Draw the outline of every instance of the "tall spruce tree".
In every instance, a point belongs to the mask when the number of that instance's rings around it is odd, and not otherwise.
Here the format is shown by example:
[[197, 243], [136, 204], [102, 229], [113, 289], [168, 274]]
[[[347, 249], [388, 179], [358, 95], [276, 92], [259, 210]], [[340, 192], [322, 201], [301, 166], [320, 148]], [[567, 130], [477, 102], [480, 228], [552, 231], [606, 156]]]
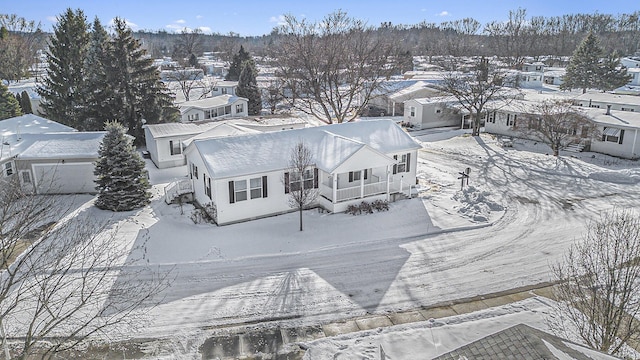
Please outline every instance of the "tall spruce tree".
[[158, 69], [153, 66], [151, 58], [147, 57], [145, 51], [134, 37], [132, 32], [123, 19], [114, 18], [114, 34], [111, 44], [111, 53], [112, 63], [108, 75], [114, 90], [117, 95], [113, 102], [114, 118], [128, 128], [128, 134], [133, 135], [139, 145], [144, 143], [144, 133], [142, 127], [144, 123], [153, 123], [174, 121], [176, 117], [175, 109], [172, 104], [172, 99], [166, 86], [161, 82]]
[[41, 97], [41, 106], [42, 112], [47, 118], [75, 128], [81, 127], [83, 110], [85, 107], [83, 90], [84, 72], [84, 63], [88, 42], [88, 25], [83, 11], [79, 9], [75, 11], [69, 8], [64, 13], [58, 17], [58, 22], [54, 27], [54, 32], [49, 41], [49, 49], [46, 55], [48, 65], [47, 76], [43, 79], [43, 84], [37, 90]]
[[15, 97], [0, 80], [0, 120], [14, 117], [22, 115], [22, 112], [19, 104]]
[[33, 112], [30, 98], [26, 90], [22, 92], [20, 98], [20, 106], [22, 109], [23, 114], [32, 114]]
[[84, 62], [85, 74], [84, 94], [86, 101], [86, 105], [83, 109], [83, 116], [84, 120], [81, 129], [91, 131], [100, 130], [104, 128], [104, 124], [109, 121], [116, 120], [113, 115], [117, 113], [114, 107], [114, 99], [116, 95], [112, 86], [112, 81], [108, 76], [112, 61], [110, 50], [110, 39], [109, 35], [101, 24], [100, 20], [96, 17], [93, 21], [86, 58]]
[[248, 99], [248, 115], [259, 115], [262, 109], [262, 103], [261, 94], [257, 84], [257, 68], [252, 58], [242, 63], [238, 86], [236, 92], [237, 95]]
[[241, 46], [239, 52], [233, 56], [233, 59], [228, 72], [224, 80], [233, 81], [239, 81], [240, 76], [242, 68], [242, 63], [252, 58], [249, 53], [245, 51], [243, 46]]
[[584, 94], [588, 88], [593, 88], [603, 90], [612, 90], [627, 83], [630, 78], [626, 73], [626, 69], [620, 66], [619, 59], [615, 53], [607, 55], [596, 36], [593, 32], [589, 32], [573, 53], [565, 75], [563, 78], [564, 82], [559, 87], [564, 90], [581, 89]]
[[116, 211], [127, 211], [142, 207], [149, 203], [150, 195], [148, 191], [150, 187], [144, 162], [133, 146], [131, 138], [127, 136], [125, 129], [120, 123], [113, 121], [104, 125], [107, 132], [98, 150], [99, 158], [95, 164], [96, 188], [98, 195], [95, 205], [101, 209]]

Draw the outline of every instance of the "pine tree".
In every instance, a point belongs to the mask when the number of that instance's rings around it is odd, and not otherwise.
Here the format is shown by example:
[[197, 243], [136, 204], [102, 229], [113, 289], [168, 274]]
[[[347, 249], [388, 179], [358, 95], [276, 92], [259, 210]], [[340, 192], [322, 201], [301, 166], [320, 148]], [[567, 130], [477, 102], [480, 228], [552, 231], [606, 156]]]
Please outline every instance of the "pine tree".
[[30, 98], [26, 90], [21, 93], [20, 100], [20, 105], [22, 109], [23, 114], [32, 114], [33, 112]]
[[233, 81], [239, 81], [240, 75], [242, 68], [242, 63], [252, 58], [249, 53], [245, 51], [243, 46], [241, 46], [239, 52], [233, 56], [233, 59], [228, 72], [224, 80]]
[[58, 18], [58, 22], [54, 27], [54, 32], [49, 41], [49, 50], [46, 55], [48, 66], [47, 74], [42, 85], [37, 90], [41, 97], [41, 108], [44, 115], [50, 119], [75, 128], [81, 126], [81, 115], [85, 105], [82, 90], [84, 75], [84, 63], [88, 42], [88, 26], [84, 13], [79, 9], [75, 11], [69, 8]]
[[591, 31], [576, 49], [572, 56], [563, 79], [564, 83], [559, 86], [561, 90], [581, 89], [584, 94], [588, 88], [594, 88], [602, 90], [609, 90], [614, 89], [627, 83], [630, 79], [626, 74], [626, 69], [619, 66], [619, 59], [615, 53], [607, 56], [598, 39]]
[[236, 92], [237, 95], [248, 99], [248, 115], [259, 115], [262, 109], [262, 103], [261, 94], [257, 84], [257, 71], [255, 63], [252, 58], [243, 62], [241, 66], [241, 70], [238, 85]]
[[20, 106], [13, 93], [10, 92], [7, 87], [0, 80], [0, 120], [14, 117], [22, 115], [22, 112]]
[[175, 109], [172, 104], [172, 99], [166, 86], [161, 82], [158, 69], [154, 67], [150, 58], [146, 56], [146, 52], [135, 38], [123, 19], [114, 18], [114, 36], [111, 42], [112, 62], [108, 76], [117, 96], [113, 102], [114, 118], [128, 128], [128, 134], [132, 135], [140, 145], [144, 143], [143, 120], [147, 123], [153, 123], [173, 121], [177, 118]]
[[85, 72], [85, 80], [84, 89], [86, 105], [83, 109], [83, 116], [84, 120], [80, 129], [90, 131], [101, 130], [107, 121], [118, 120], [113, 116], [117, 112], [114, 108], [114, 99], [116, 95], [113, 89], [111, 79], [108, 78], [109, 68], [111, 66], [110, 39], [108, 34], [96, 16], [92, 26], [86, 58], [84, 62]]
[[125, 128], [117, 122], [110, 122], [105, 125], [107, 132], [98, 150], [99, 158], [95, 164], [96, 188], [98, 195], [95, 205], [101, 209], [116, 211], [127, 211], [142, 207], [149, 203], [150, 195], [148, 191], [150, 187], [144, 162], [133, 146], [131, 138], [126, 135]]

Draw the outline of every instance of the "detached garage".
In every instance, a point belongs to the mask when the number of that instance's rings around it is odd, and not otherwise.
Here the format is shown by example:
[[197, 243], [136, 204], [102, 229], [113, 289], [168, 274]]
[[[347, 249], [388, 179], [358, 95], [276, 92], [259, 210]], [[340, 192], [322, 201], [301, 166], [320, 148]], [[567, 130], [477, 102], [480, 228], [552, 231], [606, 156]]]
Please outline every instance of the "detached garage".
[[24, 151], [15, 158], [15, 163], [21, 183], [24, 189], [41, 194], [58, 194], [95, 193], [94, 163], [98, 157], [98, 149], [106, 132], [71, 132], [65, 133], [43, 134]]

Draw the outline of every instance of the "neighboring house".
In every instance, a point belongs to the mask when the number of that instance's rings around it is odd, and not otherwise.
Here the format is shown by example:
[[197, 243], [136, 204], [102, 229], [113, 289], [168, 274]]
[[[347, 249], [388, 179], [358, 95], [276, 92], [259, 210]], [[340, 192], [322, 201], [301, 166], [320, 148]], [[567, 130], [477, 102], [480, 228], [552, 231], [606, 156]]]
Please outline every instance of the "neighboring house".
[[542, 87], [543, 81], [543, 72], [533, 71], [524, 71], [512, 70], [506, 73], [505, 80], [506, 87], [507, 86], [518, 88], [538, 88]]
[[373, 93], [368, 103], [368, 116], [402, 116], [404, 113], [404, 102], [413, 99], [435, 96], [438, 92], [434, 87], [435, 83], [424, 80], [403, 80], [399, 81], [389, 81], [382, 84], [380, 88]]
[[611, 110], [627, 111], [634, 112], [640, 112], [640, 97], [637, 96], [596, 92], [588, 92], [575, 97], [573, 101], [575, 105], [585, 107], [605, 109], [609, 106]]
[[26, 191], [33, 191], [37, 193], [95, 193], [95, 188], [93, 171], [94, 163], [98, 157], [98, 148], [104, 136], [105, 132], [78, 132], [72, 128], [32, 114], [22, 116], [0, 121], [0, 135], [2, 139], [0, 146], [0, 166], [2, 173], [0, 179], [18, 175], [20, 182]]
[[596, 152], [625, 158], [634, 159], [640, 158], [640, 137], [638, 133], [640, 129], [640, 113], [633, 112], [597, 109], [589, 109], [585, 111], [587, 115], [598, 127], [599, 133], [601, 137], [590, 142], [590, 150]]
[[532, 63], [523, 63], [522, 66], [522, 71], [525, 72], [536, 72], [541, 73], [545, 71], [545, 64], [541, 62], [536, 62]]
[[415, 129], [421, 129], [460, 125], [462, 120], [462, 116], [459, 110], [455, 105], [460, 103], [455, 97], [448, 96], [442, 97], [435, 97], [416, 99], [412, 99], [405, 102], [404, 106], [405, 110], [403, 118], [404, 123]]
[[557, 67], [550, 67], [545, 69], [543, 76], [543, 80], [544, 84], [553, 85], [560, 85], [564, 82], [563, 78], [566, 73], [566, 69]]
[[620, 61], [622, 65], [629, 69], [636, 68], [640, 68], [640, 57], [625, 57], [620, 59]]
[[486, 359], [508, 359], [531, 360], [547, 359], [564, 360], [591, 360], [595, 359], [606, 360], [613, 360], [617, 358], [586, 347], [523, 324], [518, 324], [485, 337], [434, 358], [434, 360]]
[[514, 129], [520, 116], [521, 120], [524, 116], [532, 114], [535, 107], [536, 103], [531, 101], [511, 99], [507, 101], [498, 100], [488, 102], [485, 106], [487, 113], [485, 121], [485, 131], [488, 133], [506, 136], [521, 137], [522, 135]]
[[162, 81], [187, 81], [202, 80], [204, 77], [204, 71], [199, 68], [183, 68], [179, 69], [163, 70], [160, 73], [160, 77]]
[[[409, 196], [416, 180], [417, 151], [420, 147], [405, 131], [391, 120], [370, 120], [292, 130], [209, 139], [195, 140], [185, 149], [193, 197], [197, 203], [215, 211], [212, 215], [219, 226], [293, 211], [289, 204], [290, 191], [303, 183], [318, 190], [319, 196], [311, 206], [318, 206], [332, 212], [343, 212], [350, 205], [372, 200], [394, 200], [397, 194], [402, 193]], [[314, 154], [315, 166], [307, 171], [302, 179], [294, 177], [288, 171], [290, 152], [301, 140]]]
[[236, 96], [236, 90], [238, 85], [237, 81], [214, 80], [210, 82], [213, 84], [211, 86], [210, 84], [211, 92], [208, 96], [213, 97], [221, 95], [229, 95]]
[[178, 105], [180, 110], [182, 122], [187, 122], [222, 119], [236, 117], [241, 117], [248, 116], [248, 99], [230, 95], [220, 95], [214, 97], [197, 100], [187, 101]]
[[163, 123], [161, 124], [150, 124], [144, 126], [146, 147], [152, 161], [159, 169], [184, 165], [185, 161], [183, 154], [183, 146], [182, 142], [194, 136], [202, 133], [214, 127], [215, 123], [186, 124], [184, 123]]
[[173, 123], [151, 124], [144, 126], [146, 147], [152, 161], [159, 169], [186, 165], [183, 151], [192, 139], [198, 139], [241, 135], [262, 132], [305, 128], [306, 122], [296, 118], [260, 118], [258, 119], [238, 119], [210, 122], [188, 123]]

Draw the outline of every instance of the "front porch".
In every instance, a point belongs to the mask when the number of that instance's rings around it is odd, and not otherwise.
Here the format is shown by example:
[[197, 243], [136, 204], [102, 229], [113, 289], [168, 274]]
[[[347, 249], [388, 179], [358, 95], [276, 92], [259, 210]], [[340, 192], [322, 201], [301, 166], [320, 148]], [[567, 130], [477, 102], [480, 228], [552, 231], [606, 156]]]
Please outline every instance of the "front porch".
[[356, 200], [371, 198], [383, 198], [389, 201], [389, 195], [396, 193], [404, 193], [407, 197], [411, 197], [411, 190], [413, 183], [404, 181], [402, 177], [396, 179], [391, 173], [389, 166], [377, 168], [367, 169], [345, 173], [333, 174], [323, 173], [319, 189], [319, 196], [334, 204]]

